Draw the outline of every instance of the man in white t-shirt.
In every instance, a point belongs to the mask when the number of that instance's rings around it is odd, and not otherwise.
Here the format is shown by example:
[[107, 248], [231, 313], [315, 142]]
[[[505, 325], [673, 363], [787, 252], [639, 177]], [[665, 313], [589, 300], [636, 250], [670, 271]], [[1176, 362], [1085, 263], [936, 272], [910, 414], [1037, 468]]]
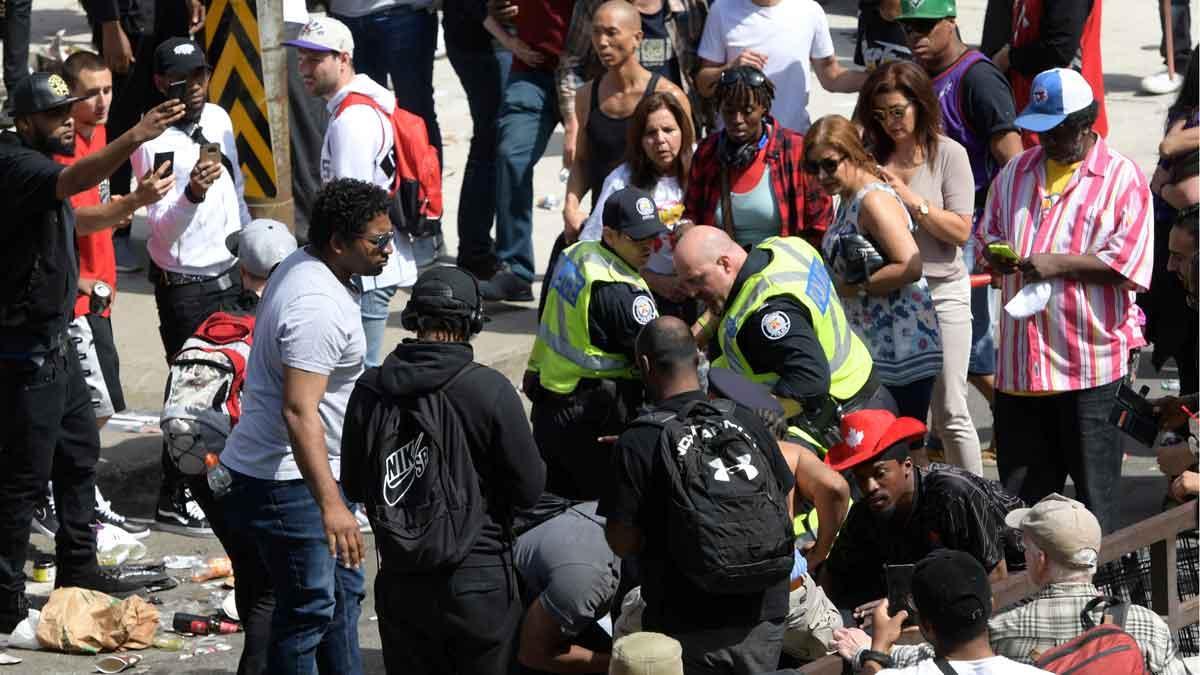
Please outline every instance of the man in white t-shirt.
[[712, 97], [722, 70], [737, 66], [751, 66], [764, 72], [774, 84], [777, 92], [770, 114], [783, 126], [804, 134], [811, 123], [807, 109], [811, 75], [814, 71], [823, 88], [831, 92], [858, 93], [866, 79], [866, 72], [846, 69], [838, 63], [825, 12], [815, 0], [723, 0], [712, 4], [697, 54], [701, 61], [696, 83], [704, 97]]
[[350, 394], [363, 368], [365, 341], [359, 318], [358, 290], [351, 280], [355, 276], [378, 276], [385, 268], [393, 249], [393, 229], [388, 215], [389, 197], [382, 188], [355, 179], [337, 179], [323, 186], [315, 201], [307, 246], [288, 256], [275, 270], [257, 309], [255, 343], [248, 362], [242, 415], [219, 458], [233, 478], [228, 493], [218, 499], [230, 527], [252, 533], [260, 556], [270, 573], [276, 604], [271, 630], [267, 672], [315, 673], [318, 660], [322, 671], [356, 675], [362, 672], [357, 626], [365, 583], [360, 565], [366, 551], [358, 524], [340, 486], [342, 424]]
[[[295, 40], [283, 43], [299, 50], [299, 67], [307, 92], [327, 101], [330, 118], [321, 154], [320, 177], [323, 185], [336, 178], [356, 178], [391, 191], [398, 170], [394, 131], [389, 117], [397, 106], [394, 94], [366, 75], [355, 73], [353, 62], [354, 41], [348, 28], [337, 19], [314, 15]], [[416, 281], [417, 272], [410, 235], [396, 231], [393, 244], [395, 251], [383, 273], [376, 278], [359, 278], [355, 280], [361, 289], [361, 317], [366, 340], [366, 367], [380, 365], [383, 358], [383, 337], [389, 312], [388, 305], [398, 288], [411, 286]], [[414, 138], [401, 138], [402, 151], [417, 143], [431, 148], [424, 128], [413, 130]], [[342, 106], [347, 97], [357, 94], [374, 103]], [[440, 219], [440, 170], [437, 174], [437, 214], [429, 214]]]
[[962, 551], [938, 548], [916, 564], [911, 580], [911, 603], [915, 608], [921, 632], [933, 648], [934, 657], [902, 669], [890, 668], [889, 650], [900, 636], [902, 625], [910, 612], [902, 609], [890, 616], [886, 599], [873, 612], [874, 634], [870, 648], [862, 648], [852, 657], [857, 672], [891, 675], [1038, 675], [1046, 671], [996, 655], [990, 644], [988, 622], [992, 608], [992, 595], [987, 572], [974, 556]]

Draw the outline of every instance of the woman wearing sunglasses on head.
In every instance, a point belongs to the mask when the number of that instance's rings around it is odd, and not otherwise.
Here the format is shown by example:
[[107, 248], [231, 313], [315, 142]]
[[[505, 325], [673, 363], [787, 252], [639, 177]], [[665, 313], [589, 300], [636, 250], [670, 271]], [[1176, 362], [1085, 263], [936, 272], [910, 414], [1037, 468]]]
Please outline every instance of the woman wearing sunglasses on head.
[[981, 476], [982, 470], [979, 440], [967, 406], [967, 377], [971, 346], [971, 289], [962, 249], [971, 232], [974, 203], [974, 177], [965, 147], [941, 133], [941, 110], [925, 69], [911, 63], [890, 63], [874, 71], [865, 84], [854, 114], [856, 123], [863, 129], [863, 142], [881, 167], [882, 176], [898, 196], [916, 227], [913, 236], [920, 253], [923, 273], [933, 300], [944, 351], [942, 371], [933, 389], [931, 436], [937, 449], [944, 446], [947, 460]]
[[937, 318], [928, 285], [922, 276], [922, 259], [913, 235], [914, 223], [894, 189], [885, 181], [882, 170], [861, 143], [857, 127], [846, 118], [834, 114], [819, 119], [808, 131], [803, 171], [816, 180], [828, 194], [842, 197], [835, 217], [823, 239], [822, 252], [833, 273], [847, 319], [868, 346], [880, 379], [895, 398], [900, 416], [926, 419], [935, 379], [941, 370], [942, 354]]
[[722, 70], [716, 88], [716, 98], [725, 129], [706, 138], [695, 151], [685, 197], [685, 216], [694, 222], [723, 228], [740, 246], [748, 248], [772, 236], [801, 236], [817, 247], [832, 216], [830, 197], [820, 190], [815, 180], [801, 172], [805, 143], [803, 134], [779, 125], [769, 114], [775, 95], [774, 86], [761, 70], [747, 65]]

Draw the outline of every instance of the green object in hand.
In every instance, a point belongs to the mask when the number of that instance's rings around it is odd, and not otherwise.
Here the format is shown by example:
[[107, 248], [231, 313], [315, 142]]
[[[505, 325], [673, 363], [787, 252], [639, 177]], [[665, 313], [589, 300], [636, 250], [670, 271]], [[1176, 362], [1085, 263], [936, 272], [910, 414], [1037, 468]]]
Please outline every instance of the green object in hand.
[[988, 250], [993, 256], [1010, 263], [1015, 264], [1019, 262], [1020, 258], [1008, 243], [995, 242], [987, 245]]

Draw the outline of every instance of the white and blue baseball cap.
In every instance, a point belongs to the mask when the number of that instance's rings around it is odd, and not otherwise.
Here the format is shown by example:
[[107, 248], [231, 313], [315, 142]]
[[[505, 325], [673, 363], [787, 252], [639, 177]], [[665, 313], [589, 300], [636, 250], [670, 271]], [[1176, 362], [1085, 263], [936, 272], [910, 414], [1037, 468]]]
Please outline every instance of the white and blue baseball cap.
[[1087, 108], [1094, 100], [1091, 87], [1079, 72], [1068, 68], [1055, 68], [1039, 73], [1034, 79], [1031, 88], [1030, 101], [1026, 108], [1016, 117], [1015, 124], [1020, 128], [1039, 133], [1047, 131], [1057, 126], [1070, 114]]

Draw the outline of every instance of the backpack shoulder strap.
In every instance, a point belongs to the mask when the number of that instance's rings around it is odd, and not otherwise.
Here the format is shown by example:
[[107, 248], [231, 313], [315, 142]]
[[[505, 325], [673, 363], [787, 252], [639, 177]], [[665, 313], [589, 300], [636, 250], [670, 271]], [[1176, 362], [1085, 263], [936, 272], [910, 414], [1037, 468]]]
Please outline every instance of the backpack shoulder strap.
[[1123, 628], [1124, 622], [1128, 607], [1117, 598], [1109, 596], [1098, 596], [1087, 603], [1080, 614], [1081, 622], [1085, 631], [1096, 627], [1097, 623], [1091, 619], [1091, 613], [1097, 609], [1101, 610], [1101, 623], [1104, 623], [1104, 610], [1110, 608], [1115, 609], [1112, 613], [1113, 623]]
[[399, 166], [400, 162], [400, 131], [395, 111], [400, 110], [398, 106], [393, 109], [393, 113], [389, 113], [376, 101], [368, 95], [357, 92], [349, 92], [339, 104], [334, 114], [334, 118], [339, 117], [346, 108], [355, 105], [367, 105], [374, 109], [387, 120], [386, 124], [391, 128], [393, 136], [393, 147], [392, 152], [396, 165], [395, 174], [390, 192], [390, 196], [395, 196], [401, 182], [401, 178]]
[[476, 363], [472, 361], [465, 365], [454, 375], [437, 388], [434, 392], [443, 392], [450, 388], [453, 384], [467, 373], [481, 367]]
[[958, 675], [957, 671], [950, 665], [946, 659], [939, 657], [933, 659], [934, 664], [943, 675]]
[[339, 116], [349, 107], [353, 105], [367, 105], [377, 110], [386, 117], [389, 116], [382, 106], [369, 96], [358, 92], [349, 92], [339, 104], [334, 114], [335, 118]]

